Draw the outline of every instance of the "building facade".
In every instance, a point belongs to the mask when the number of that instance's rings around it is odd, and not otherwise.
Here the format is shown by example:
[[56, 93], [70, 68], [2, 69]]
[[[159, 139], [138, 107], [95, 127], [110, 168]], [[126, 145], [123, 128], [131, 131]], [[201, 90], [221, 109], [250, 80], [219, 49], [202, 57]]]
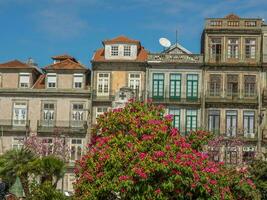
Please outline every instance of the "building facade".
[[183, 135], [202, 126], [203, 124], [201, 115], [203, 115], [201, 107], [202, 107], [202, 71], [203, 57], [200, 55], [193, 54], [179, 44], [174, 44], [160, 53], [148, 53], [148, 66], [146, 72], [147, 81], [146, 82], [146, 92], [147, 98], [152, 99], [153, 103], [165, 105], [168, 113], [173, 115], [174, 120], [173, 123], [174, 127], [178, 128]]
[[115, 108], [123, 106], [130, 98], [143, 99], [145, 88], [145, 75], [146, 69], [147, 51], [141, 45], [140, 41], [131, 39], [124, 36], [119, 36], [110, 40], [105, 40], [102, 42], [103, 48], [97, 50], [94, 55], [92, 61], [92, 87], [93, 91], [92, 102], [92, 123], [96, 123], [96, 118], [111, 108]]
[[204, 82], [203, 87], [203, 92], [205, 104], [205, 128], [226, 138], [239, 138], [243, 144], [237, 147], [234, 147], [225, 143], [223, 153], [220, 157], [220, 159], [232, 164], [236, 164], [251, 160], [253, 156], [262, 151], [261, 147], [262, 133], [261, 125], [262, 105], [262, 96], [264, 85], [262, 76], [261, 53], [262, 45], [262, 19], [241, 18], [235, 15], [231, 14], [223, 18], [212, 18], [206, 19], [205, 30], [204, 28], [202, 41], [204, 58], [203, 75]]
[[90, 71], [82, 65], [73, 57], [66, 55], [52, 57], [54, 63], [42, 69], [39, 68], [32, 63], [26, 63], [16, 60], [0, 64], [0, 86], [0, 106], [1, 114], [0, 119], [1, 141], [0, 152], [2, 153], [10, 149], [22, 147], [25, 138], [31, 135], [36, 135], [41, 138], [43, 142], [50, 144], [55, 136], [61, 138], [70, 149], [69, 162], [69, 167], [64, 179], [63, 190], [72, 191], [72, 185], [69, 180], [74, 180], [72, 169], [75, 160], [81, 157], [84, 147], [87, 142], [90, 128], [90, 109], [91, 105], [90, 96], [90, 89], [89, 85]]

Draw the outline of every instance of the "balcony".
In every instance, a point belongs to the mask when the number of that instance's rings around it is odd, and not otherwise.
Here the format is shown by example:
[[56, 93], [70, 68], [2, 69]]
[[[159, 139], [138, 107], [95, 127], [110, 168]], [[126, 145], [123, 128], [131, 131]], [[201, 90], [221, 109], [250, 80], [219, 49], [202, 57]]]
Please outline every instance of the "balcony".
[[41, 134], [62, 134], [60, 133], [69, 134], [86, 134], [87, 132], [88, 124], [87, 126], [87, 121], [69, 121], [43, 120], [38, 120], [37, 128], [37, 132]]
[[20, 133], [24, 135], [29, 131], [30, 121], [28, 120], [0, 120], [0, 132], [5, 132], [5, 135], [8, 131], [11, 135], [12, 132], [18, 134], [16, 133]]
[[261, 65], [260, 58], [260, 54], [255, 54], [254, 58], [248, 58], [247, 55], [243, 54], [239, 54], [237, 58], [228, 58], [228, 54], [217, 54], [215, 55], [209, 55], [209, 57], [207, 56], [206, 60], [205, 58], [205, 63], [208, 64], [215, 65], [216, 63], [216, 67], [218, 65], [233, 65], [250, 66], [259, 66]]
[[179, 96], [170, 96], [169, 92], [167, 91], [161, 96], [153, 96], [152, 92], [148, 92], [148, 97], [150, 100], [151, 98], [154, 103], [169, 104], [192, 105], [200, 105], [201, 103], [201, 97], [199, 95], [195, 97], [187, 96], [186, 93], [183, 93]]
[[148, 62], [161, 63], [161, 62], [166, 63], [182, 63], [182, 64], [186, 63], [193, 64], [202, 64], [203, 62], [203, 55], [197, 54], [175, 54], [157, 53], [149, 53], [148, 56]]
[[206, 102], [209, 103], [233, 103], [252, 104], [257, 104], [258, 102], [258, 96], [256, 92], [257, 91], [247, 92], [241, 90], [238, 92], [234, 92], [227, 90], [212, 90], [208, 89], [206, 93]]

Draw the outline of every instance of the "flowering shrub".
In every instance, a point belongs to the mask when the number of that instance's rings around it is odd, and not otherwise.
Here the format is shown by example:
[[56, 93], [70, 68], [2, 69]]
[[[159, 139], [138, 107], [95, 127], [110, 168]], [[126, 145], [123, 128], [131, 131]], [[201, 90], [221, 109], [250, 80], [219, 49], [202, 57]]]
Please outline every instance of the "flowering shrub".
[[88, 152], [81, 159], [77, 161], [75, 171], [77, 178], [75, 185], [75, 199], [126, 199], [160, 199], [164, 200], [171, 199], [257, 199], [257, 192], [252, 182], [246, 178], [246, 173], [236, 171], [229, 176], [222, 163], [216, 163], [209, 161], [208, 156], [203, 153], [198, 151], [179, 134], [178, 130], [171, 126], [172, 119], [170, 116], [164, 117], [164, 109], [160, 106], [158, 107], [150, 103], [131, 102], [123, 109], [117, 109], [110, 112], [106, 113], [98, 119], [98, 124], [93, 128], [91, 142], [88, 146]]

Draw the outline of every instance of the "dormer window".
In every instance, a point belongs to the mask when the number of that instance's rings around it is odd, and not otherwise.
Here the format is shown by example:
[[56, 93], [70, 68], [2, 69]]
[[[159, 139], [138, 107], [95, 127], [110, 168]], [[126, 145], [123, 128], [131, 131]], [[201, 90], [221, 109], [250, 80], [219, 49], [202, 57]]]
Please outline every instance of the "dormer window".
[[118, 46], [111, 46], [111, 56], [118, 56], [119, 54], [119, 50], [118, 52], [119, 48]]
[[54, 73], [50, 73], [48, 74], [47, 75], [47, 88], [56, 88], [57, 78], [56, 74]]
[[129, 45], [125, 45], [124, 48], [124, 56], [131, 56], [131, 46]]
[[74, 74], [74, 78], [73, 85], [74, 88], [82, 88], [83, 82], [83, 74]]
[[30, 77], [29, 73], [20, 73], [19, 76], [19, 87], [22, 88], [29, 88], [30, 84]]

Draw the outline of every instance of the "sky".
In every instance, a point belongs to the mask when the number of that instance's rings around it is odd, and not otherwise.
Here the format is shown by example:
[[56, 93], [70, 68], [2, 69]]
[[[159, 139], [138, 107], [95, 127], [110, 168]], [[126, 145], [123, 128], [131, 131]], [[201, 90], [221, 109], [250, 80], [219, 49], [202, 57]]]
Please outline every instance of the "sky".
[[51, 56], [68, 53], [73, 56], [87, 67], [91, 66], [90, 61], [95, 50], [102, 47], [102, 41], [106, 39], [111, 39], [120, 35], [124, 35], [134, 39], [140, 40], [143, 46], [151, 52], [158, 52], [163, 50], [158, 41], [160, 37], [167, 37], [173, 44], [176, 39], [176, 29], [178, 32], [178, 42], [186, 48], [194, 53], [200, 53], [200, 40], [202, 31], [204, 26], [205, 18], [212, 17], [223, 17], [230, 13], [234, 13], [242, 17], [250, 17], [267, 19], [267, 0], [0, 0], [0, 22], [1, 26], [0, 31], [0, 63], [14, 59], [18, 59], [25, 62], [29, 57], [33, 58], [40, 67], [44, 67], [52, 62]]

